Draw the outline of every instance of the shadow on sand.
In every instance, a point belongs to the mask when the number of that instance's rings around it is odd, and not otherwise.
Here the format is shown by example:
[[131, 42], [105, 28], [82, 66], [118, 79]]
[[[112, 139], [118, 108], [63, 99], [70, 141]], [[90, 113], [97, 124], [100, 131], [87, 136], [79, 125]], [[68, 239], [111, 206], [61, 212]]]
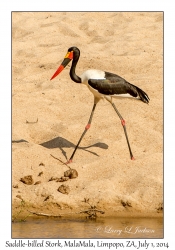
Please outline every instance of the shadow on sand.
[[[62, 153], [66, 159], [68, 159], [66, 153], [63, 148], [75, 148], [76, 145], [69, 141], [61, 137], [56, 137], [58, 138], [55, 138], [46, 142], [39, 144], [39, 145], [49, 149], [58, 148], [62, 151]], [[98, 154], [90, 150], [87, 148], [96, 147], [104, 149], [108, 149], [108, 145], [104, 143], [99, 143], [101, 142], [88, 146], [84, 147], [80, 147], [80, 146], [77, 148], [84, 150], [97, 156], [99, 156]], [[12, 140], [12, 143], [18, 143], [27, 142], [27, 143], [29, 142], [23, 139], [22, 139], [20, 140]]]
[[[69, 141], [61, 137], [56, 137], [58, 138], [55, 138], [46, 142], [40, 144], [40, 145], [49, 149], [58, 148], [62, 151], [62, 154], [66, 157], [64, 158], [68, 159], [66, 153], [63, 148], [75, 148], [76, 145]], [[104, 143], [99, 143], [101, 142], [97, 143], [96, 143], [92, 145], [85, 147], [81, 147], [79, 146], [78, 148], [89, 152], [97, 156], [99, 156], [98, 154], [89, 150], [86, 149], [93, 147], [98, 147], [104, 149], [108, 149], [108, 145]]]

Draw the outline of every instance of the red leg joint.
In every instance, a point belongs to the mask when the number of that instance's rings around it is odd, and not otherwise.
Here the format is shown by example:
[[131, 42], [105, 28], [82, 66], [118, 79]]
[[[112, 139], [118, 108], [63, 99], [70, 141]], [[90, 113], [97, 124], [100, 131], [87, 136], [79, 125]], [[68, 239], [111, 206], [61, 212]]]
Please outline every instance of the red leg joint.
[[87, 124], [85, 128], [87, 130], [90, 128], [90, 124]]
[[125, 126], [125, 120], [123, 118], [121, 121], [122, 126]]

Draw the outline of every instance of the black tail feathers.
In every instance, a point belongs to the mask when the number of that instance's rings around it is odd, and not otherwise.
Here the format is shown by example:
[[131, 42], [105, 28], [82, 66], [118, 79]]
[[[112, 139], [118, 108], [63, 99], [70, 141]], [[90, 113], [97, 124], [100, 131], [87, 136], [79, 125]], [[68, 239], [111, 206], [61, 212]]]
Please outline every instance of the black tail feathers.
[[134, 93], [134, 95], [133, 96], [141, 98], [140, 99], [140, 100], [148, 104], [150, 99], [146, 93], [141, 89], [138, 87], [134, 85], [129, 83], [130, 85], [130, 87]]
[[148, 104], [150, 99], [146, 93], [141, 89], [137, 87], [136, 86], [137, 93], [139, 96], [141, 100], [142, 101]]

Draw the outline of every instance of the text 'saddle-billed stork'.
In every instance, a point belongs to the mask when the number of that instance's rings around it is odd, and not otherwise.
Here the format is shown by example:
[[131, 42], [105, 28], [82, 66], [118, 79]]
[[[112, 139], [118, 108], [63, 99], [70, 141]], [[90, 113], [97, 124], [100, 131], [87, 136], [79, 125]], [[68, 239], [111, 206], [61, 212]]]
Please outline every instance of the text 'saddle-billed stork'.
[[51, 80], [57, 76], [66, 66], [72, 59], [72, 64], [70, 70], [70, 76], [73, 81], [77, 83], [81, 83], [85, 84], [94, 95], [94, 103], [88, 123], [85, 128], [85, 129], [78, 142], [69, 160], [67, 163], [71, 163], [78, 147], [82, 139], [87, 131], [90, 127], [95, 108], [100, 99], [104, 98], [111, 103], [113, 107], [120, 119], [123, 127], [130, 154], [131, 159], [134, 159], [131, 149], [125, 125], [125, 121], [117, 109], [115, 105], [112, 101], [112, 97], [133, 97], [139, 99], [145, 103], [149, 103], [149, 98], [147, 94], [142, 90], [136, 86], [133, 85], [121, 77], [115, 74], [99, 70], [93, 70], [95, 69], [85, 71], [80, 77], [76, 75], [75, 70], [78, 61], [80, 56], [80, 50], [76, 47], [70, 47], [63, 61], [57, 70], [51, 78]]

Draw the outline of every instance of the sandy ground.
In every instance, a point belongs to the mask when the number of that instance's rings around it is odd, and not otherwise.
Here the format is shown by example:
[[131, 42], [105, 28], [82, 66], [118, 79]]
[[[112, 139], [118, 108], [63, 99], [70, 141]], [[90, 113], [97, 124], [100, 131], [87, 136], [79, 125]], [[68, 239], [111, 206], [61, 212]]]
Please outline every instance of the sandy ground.
[[[106, 215], [115, 214], [132, 215], [152, 215], [162, 214], [163, 206], [163, 14], [152, 12], [71, 12], [13, 12], [12, 17], [12, 173], [12, 211], [14, 215], [20, 208], [22, 199], [29, 210], [53, 214], [78, 211], [89, 206], [82, 201], [89, 198], [89, 203], [104, 211]], [[70, 46], [77, 46], [81, 52], [81, 56], [77, 68], [78, 75], [91, 68], [99, 69], [118, 74], [130, 82], [144, 90], [150, 97], [149, 105], [133, 99], [114, 99], [115, 104], [126, 121], [127, 130], [135, 160], [131, 162], [121, 122], [108, 101], [100, 101], [95, 112], [91, 128], [87, 133], [80, 146], [70, 167], [77, 170], [78, 177], [65, 182], [49, 181], [51, 177], [60, 178], [68, 168], [52, 157], [51, 154], [65, 162], [69, 159], [78, 140], [88, 121], [93, 103], [93, 96], [86, 86], [74, 83], [69, 76], [70, 65], [56, 78], [50, 82], [51, 77], [62, 61], [67, 51]], [[60, 193], [57, 188], [62, 185], [69, 186], [70, 192], [66, 194]], [[33, 176], [30, 185], [24, 184], [20, 179], [29, 175]]]

